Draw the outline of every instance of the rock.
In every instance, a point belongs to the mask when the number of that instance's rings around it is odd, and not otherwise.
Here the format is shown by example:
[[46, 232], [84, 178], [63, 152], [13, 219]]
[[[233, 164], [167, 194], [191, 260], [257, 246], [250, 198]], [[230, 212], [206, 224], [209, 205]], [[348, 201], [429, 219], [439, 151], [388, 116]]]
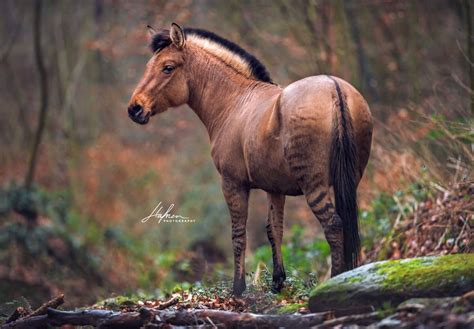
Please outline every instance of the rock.
[[407, 311], [414, 310], [418, 308], [418, 310], [422, 310], [428, 308], [440, 307], [440, 308], [444, 307], [446, 308], [455, 303], [459, 301], [461, 297], [439, 297], [437, 298], [412, 298], [407, 300], [403, 302], [397, 307], [397, 311]]
[[368, 306], [380, 307], [384, 308], [393, 307], [410, 298], [437, 297], [451, 297], [461, 295], [474, 289], [474, 254], [457, 254], [453, 255], [426, 257], [398, 260], [383, 261], [365, 265], [332, 278], [316, 287], [310, 294], [309, 309], [313, 312]]
[[426, 306], [422, 304], [418, 303], [412, 303], [414, 302], [406, 303], [404, 302], [397, 307], [397, 312], [404, 312], [413, 313], [417, 313], [423, 310]]
[[394, 314], [384, 319], [378, 323], [377, 328], [400, 328], [402, 323], [402, 321], [397, 318], [397, 314]]

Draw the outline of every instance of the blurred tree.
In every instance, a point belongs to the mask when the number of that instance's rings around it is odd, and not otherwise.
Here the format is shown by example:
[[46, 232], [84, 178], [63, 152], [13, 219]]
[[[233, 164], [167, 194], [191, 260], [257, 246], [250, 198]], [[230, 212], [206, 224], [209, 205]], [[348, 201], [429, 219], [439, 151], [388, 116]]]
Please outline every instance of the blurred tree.
[[471, 0], [463, 0], [464, 7], [465, 17], [466, 22], [467, 44], [466, 46], [467, 50], [467, 60], [469, 68], [470, 97], [470, 101], [471, 113], [474, 114], [474, 44], [473, 33], [472, 12], [472, 8]]
[[357, 13], [355, 9], [357, 2], [349, 0], [344, 0], [344, 9], [349, 23], [350, 31], [352, 38], [356, 51], [356, 56], [357, 56], [361, 82], [361, 86], [363, 90], [367, 90], [370, 94], [372, 100], [379, 101], [379, 97], [377, 89], [375, 87], [375, 80], [373, 77], [366, 52], [363, 46], [362, 41], [359, 25], [357, 18]]
[[[38, 152], [42, 140], [47, 117], [49, 96], [48, 87], [48, 77], [43, 57], [43, 53], [41, 47], [42, 33], [41, 29], [42, 9], [43, 0], [36, 0], [34, 3], [33, 42], [35, 61], [37, 68], [39, 80], [40, 96], [40, 100], [38, 124], [36, 130], [31, 151], [31, 153], [29, 165], [25, 180], [25, 187], [27, 190], [31, 189], [34, 179], [37, 162]], [[36, 214], [32, 214], [29, 219], [36, 219]]]
[[384, 44], [387, 44], [390, 50], [391, 55], [396, 64], [395, 70], [402, 70], [401, 55], [401, 51], [397, 41], [397, 39], [388, 23], [386, 21], [386, 15], [384, 11], [384, 7], [374, 5], [370, 7], [370, 11], [373, 17], [377, 24], [380, 28], [383, 33], [385, 40], [383, 40]]
[[23, 136], [22, 142], [26, 144], [31, 140], [32, 130], [28, 122], [27, 115], [27, 106], [25, 102], [25, 96], [22, 89], [19, 87], [18, 76], [14, 71], [13, 66], [9, 58], [12, 50], [19, 37], [20, 37], [26, 10], [20, 6], [16, 6], [15, 2], [9, 1], [4, 3], [11, 14], [11, 19], [5, 19], [4, 22], [9, 32], [7, 39], [0, 52], [0, 64], [5, 71], [5, 75], [9, 80], [7, 87], [17, 105], [18, 121], [22, 129]]

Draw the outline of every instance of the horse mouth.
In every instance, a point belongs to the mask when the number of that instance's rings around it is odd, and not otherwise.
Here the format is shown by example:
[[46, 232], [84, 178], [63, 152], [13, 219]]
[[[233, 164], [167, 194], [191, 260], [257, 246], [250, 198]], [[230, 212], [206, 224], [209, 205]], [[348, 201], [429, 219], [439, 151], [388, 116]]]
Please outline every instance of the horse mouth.
[[134, 116], [129, 114], [129, 118], [134, 122], [141, 125], [147, 124], [151, 115], [151, 112], [147, 112], [146, 114], [142, 115], [141, 111], [139, 114]]

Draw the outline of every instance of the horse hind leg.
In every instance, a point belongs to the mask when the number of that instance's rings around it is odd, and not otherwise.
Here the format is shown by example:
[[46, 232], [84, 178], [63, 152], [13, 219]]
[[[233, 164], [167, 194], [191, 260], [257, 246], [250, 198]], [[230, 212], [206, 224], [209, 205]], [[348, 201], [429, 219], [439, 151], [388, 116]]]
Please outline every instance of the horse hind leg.
[[313, 213], [322, 225], [325, 237], [330, 247], [331, 253], [331, 276], [334, 276], [343, 272], [345, 268], [344, 258], [343, 231], [343, 222], [336, 212], [332, 201], [329, 195], [329, 188], [326, 184], [322, 184], [311, 190], [306, 190], [304, 193], [308, 204]]
[[[293, 144], [292, 147], [285, 150], [285, 156], [290, 168], [300, 187], [312, 212], [321, 224], [327, 241], [330, 247], [331, 253], [331, 276], [334, 276], [345, 271], [343, 228], [343, 223], [336, 211], [330, 195], [328, 168], [329, 159], [325, 160], [324, 156], [316, 157], [315, 155], [324, 155], [327, 150], [324, 150], [323, 145], [315, 143], [307, 143], [303, 146]], [[308, 150], [308, 145], [313, 145], [314, 152], [304, 152], [300, 150]]]

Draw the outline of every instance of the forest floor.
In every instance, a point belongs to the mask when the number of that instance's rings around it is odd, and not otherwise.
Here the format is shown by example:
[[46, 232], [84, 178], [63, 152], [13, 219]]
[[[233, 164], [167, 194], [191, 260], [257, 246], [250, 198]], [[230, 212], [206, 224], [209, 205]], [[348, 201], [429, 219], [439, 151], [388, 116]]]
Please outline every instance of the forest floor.
[[410, 299], [397, 306], [389, 305], [379, 309], [372, 308], [344, 309], [315, 313], [310, 313], [304, 303], [285, 304], [272, 308], [271, 314], [258, 314], [250, 311], [255, 310], [256, 300], [262, 300], [262, 295], [251, 292], [241, 299], [208, 295], [197, 293], [177, 293], [167, 300], [140, 300], [122, 297], [107, 300], [97, 305], [74, 311], [57, 311], [59, 298], [62, 302], [63, 295], [32, 312], [21, 309], [16, 311], [1, 328], [44, 328], [46, 324], [55, 326], [68, 325], [91, 325], [102, 328], [171, 328], [175, 327], [198, 328], [276, 328], [280, 327], [301, 328], [309, 327], [316, 328], [350, 327], [393, 328], [472, 328], [474, 324], [474, 290], [458, 297], [442, 298], [426, 298]]
[[[231, 282], [223, 282], [207, 287], [202, 286], [170, 292], [165, 299], [148, 298], [141, 296], [120, 296], [107, 299], [88, 307], [83, 311], [68, 313], [49, 309], [59, 307], [57, 300], [47, 303], [35, 311], [17, 308], [2, 327], [9, 328], [29, 327], [34, 319], [40, 325], [47, 323], [57, 325], [65, 323], [98, 325], [113, 327], [118, 323], [137, 327], [146, 324], [151, 328], [169, 328], [175, 325], [213, 328], [218, 327], [263, 327], [294, 326], [324, 328], [353, 325], [386, 328], [415, 328], [419, 327], [470, 328], [474, 327], [474, 289], [461, 296], [446, 298], [421, 298], [408, 300], [398, 305], [392, 305], [389, 300], [383, 308], [365, 308], [345, 310], [336, 310], [320, 313], [310, 313], [307, 302], [314, 282], [304, 282], [289, 277], [281, 294], [270, 293], [271, 273], [264, 267], [248, 275], [248, 287], [243, 298], [232, 298], [229, 288]], [[363, 255], [365, 264], [384, 259], [398, 259], [424, 256], [474, 252], [474, 242], [471, 237], [474, 224], [474, 185], [470, 182], [457, 185], [449, 189], [437, 187], [437, 193], [416, 205], [409, 211], [399, 216], [390, 234], [377, 243]]]
[[474, 253], [474, 241], [472, 237], [472, 231], [474, 224], [474, 182], [465, 182], [457, 184], [451, 188], [444, 188], [437, 185], [433, 187], [438, 191], [434, 197], [429, 198], [418, 204], [413, 204], [412, 208], [406, 211], [402, 210], [390, 234], [374, 245], [373, 249], [366, 252], [364, 263], [368, 263], [378, 260], [408, 258], [424, 256], [441, 255], [456, 253]]

